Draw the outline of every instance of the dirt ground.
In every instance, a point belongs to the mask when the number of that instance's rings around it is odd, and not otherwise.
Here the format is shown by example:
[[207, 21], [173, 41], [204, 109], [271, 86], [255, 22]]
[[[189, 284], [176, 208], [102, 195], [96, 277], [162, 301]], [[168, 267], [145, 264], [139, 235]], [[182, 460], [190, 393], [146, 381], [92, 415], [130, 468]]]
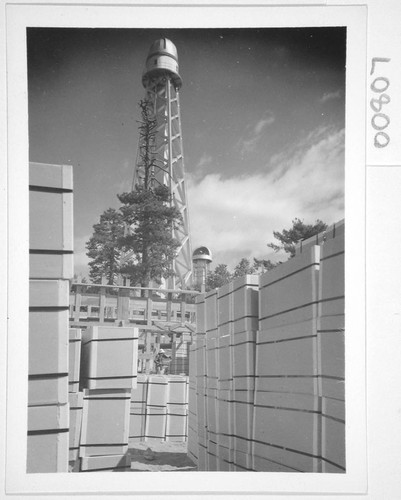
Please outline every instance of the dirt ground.
[[178, 471], [182, 472], [189, 471], [196, 471], [197, 469], [195, 465], [187, 455], [187, 443], [179, 442], [153, 441], [149, 442], [140, 442], [130, 445], [131, 465], [131, 471]]

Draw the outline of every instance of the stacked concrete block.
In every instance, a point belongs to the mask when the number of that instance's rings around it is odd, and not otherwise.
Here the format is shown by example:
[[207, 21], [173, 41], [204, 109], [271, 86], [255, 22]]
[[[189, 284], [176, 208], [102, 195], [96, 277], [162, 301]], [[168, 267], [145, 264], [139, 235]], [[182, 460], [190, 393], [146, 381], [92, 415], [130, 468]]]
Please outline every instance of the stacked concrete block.
[[198, 470], [207, 470], [207, 392], [206, 379], [206, 338], [205, 334], [197, 334], [196, 341], [196, 357], [197, 361], [196, 388], [197, 420], [198, 455]]
[[68, 165], [55, 165], [36, 163], [30, 163], [29, 176], [30, 232], [29, 240], [30, 256], [30, 269], [29, 274], [31, 279], [72, 279], [73, 275], [73, 192], [72, 167]]
[[80, 371], [81, 349], [82, 334], [81, 329], [75, 328], [70, 328], [69, 331], [69, 393], [75, 393], [79, 391]]
[[150, 375], [148, 379], [148, 392], [146, 410], [145, 440], [148, 441], [157, 440], [155, 441], [165, 440], [166, 431], [167, 413], [168, 381], [167, 377], [163, 375]]
[[29, 174], [30, 231], [29, 239], [30, 287], [29, 322], [28, 441], [27, 472], [67, 472], [69, 453], [68, 434], [69, 424], [68, 381], [69, 363], [68, 359], [69, 327], [68, 317], [69, 299], [69, 281], [73, 276], [73, 187], [71, 166], [30, 163]]
[[344, 305], [344, 225], [338, 227], [334, 237], [327, 239], [321, 249], [319, 289], [319, 299], [317, 337], [318, 349], [318, 393], [321, 398], [322, 426], [322, 441], [321, 446], [322, 472], [343, 472], [346, 466], [345, 461], [345, 401], [344, 378], [345, 371], [344, 360], [344, 336], [345, 332]]
[[[27, 472], [68, 472], [68, 323], [68, 280], [36, 280], [30, 279], [29, 345], [28, 416], [28, 443]], [[39, 421], [43, 421], [43, 426], [39, 425]]]
[[[130, 411], [131, 391], [126, 389], [116, 389], [84, 389], [82, 422], [80, 444], [81, 471], [94, 470], [115, 470], [113, 463], [117, 469], [121, 463], [128, 459], [129, 429]], [[110, 460], [108, 468], [95, 466], [102, 460], [106, 462]]]
[[83, 332], [82, 341], [81, 372], [81, 383], [83, 388], [92, 389], [124, 389], [131, 390], [135, 388], [137, 383], [138, 334], [138, 329], [133, 327], [97, 326], [88, 328]]
[[27, 454], [27, 470], [29, 473], [66, 472], [68, 469], [69, 425], [69, 404], [63, 404], [37, 405], [28, 407], [28, 431]]
[[197, 427], [197, 415], [198, 411], [197, 406], [197, 391], [196, 380], [197, 370], [197, 361], [196, 344], [195, 342], [190, 345], [189, 358], [188, 397], [188, 454], [192, 461], [197, 465], [198, 461], [198, 450]]
[[146, 406], [148, 385], [148, 376], [144, 374], [138, 374], [137, 383], [137, 387], [131, 391], [130, 415], [129, 438], [129, 443], [132, 444], [136, 442], [143, 441], [145, 438]]
[[166, 432], [166, 441], [186, 442], [188, 435], [188, 377], [180, 376], [168, 375], [167, 411]]
[[253, 451], [253, 470], [284, 471], [294, 470], [316, 472], [320, 470], [319, 449], [320, 402], [317, 392], [317, 314], [320, 247], [315, 246], [260, 277], [260, 318], [256, 349], [256, 388], [254, 400]]
[[69, 395], [70, 417], [69, 444], [69, 466], [71, 472], [78, 472], [80, 464], [79, 459], [79, 449], [82, 423], [83, 403], [83, 392], [70, 392]]

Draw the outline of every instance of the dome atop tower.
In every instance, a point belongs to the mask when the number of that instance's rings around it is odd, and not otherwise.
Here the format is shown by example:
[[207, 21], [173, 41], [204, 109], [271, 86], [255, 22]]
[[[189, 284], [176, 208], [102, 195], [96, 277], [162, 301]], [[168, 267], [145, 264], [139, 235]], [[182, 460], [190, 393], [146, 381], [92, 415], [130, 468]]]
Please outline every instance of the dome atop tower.
[[209, 262], [212, 262], [212, 254], [210, 250], [210, 249], [205, 246], [201, 246], [194, 250], [192, 257], [193, 260], [205, 260]]
[[166, 38], [160, 38], [152, 43], [146, 61], [146, 66], [142, 78], [142, 82], [145, 88], [146, 88], [152, 78], [166, 74], [170, 76], [173, 83], [178, 90], [182, 85], [182, 80], [179, 74], [178, 56], [176, 47], [172, 41]]

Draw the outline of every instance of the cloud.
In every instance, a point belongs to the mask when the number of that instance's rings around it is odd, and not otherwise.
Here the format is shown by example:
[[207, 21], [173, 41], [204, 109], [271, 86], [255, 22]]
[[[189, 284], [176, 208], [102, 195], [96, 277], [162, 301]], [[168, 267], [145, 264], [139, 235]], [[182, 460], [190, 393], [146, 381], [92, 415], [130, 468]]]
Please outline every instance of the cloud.
[[341, 90], [338, 90], [334, 92], [328, 92], [323, 94], [323, 95], [319, 100], [320, 103], [324, 103], [330, 100], [334, 100], [342, 98], [341, 97]]
[[296, 216], [308, 223], [320, 219], [330, 224], [342, 218], [344, 213], [344, 130], [321, 129], [316, 130], [290, 151], [273, 157], [266, 173], [261, 173], [230, 178], [223, 178], [218, 174], [209, 174], [199, 181], [192, 177], [188, 177], [188, 197], [190, 201], [191, 230], [193, 247], [205, 245], [211, 248], [215, 263], [226, 263], [232, 267], [243, 257], [267, 257], [270, 251], [266, 245], [274, 240], [272, 231], [290, 227], [292, 221]]
[[275, 116], [271, 110], [266, 110], [260, 119], [256, 123], [248, 124], [245, 129], [245, 133], [239, 140], [236, 145], [236, 148], [239, 152], [242, 157], [248, 153], [252, 152], [256, 147], [260, 140], [263, 136], [263, 131], [269, 126], [275, 122]]

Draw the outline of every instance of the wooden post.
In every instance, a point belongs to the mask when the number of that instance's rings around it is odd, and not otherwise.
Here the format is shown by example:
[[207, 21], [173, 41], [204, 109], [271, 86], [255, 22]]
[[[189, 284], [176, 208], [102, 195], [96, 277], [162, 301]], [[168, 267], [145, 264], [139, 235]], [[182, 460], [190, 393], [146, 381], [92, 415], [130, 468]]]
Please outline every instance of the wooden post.
[[182, 295], [181, 304], [181, 324], [183, 324], [185, 323], [186, 307], [186, 295], [184, 294]]
[[152, 306], [153, 308], [152, 299], [152, 290], [145, 290], [146, 304], [146, 314], [145, 316], [147, 321], [147, 325], [150, 326], [152, 325]]
[[[99, 305], [99, 323], [103, 323], [104, 321], [105, 306], [106, 298], [106, 290], [105, 286], [100, 288]], [[103, 285], [105, 285], [107, 280], [105, 276], [102, 276], [101, 283]]]
[[151, 349], [152, 333], [149, 329], [146, 333], [146, 342], [145, 346], [146, 362], [146, 369], [145, 367], [146, 374], [149, 374], [150, 372]]
[[167, 302], [166, 306], [167, 314], [167, 322], [171, 321], [172, 317], [172, 294], [170, 291], [167, 295]]

